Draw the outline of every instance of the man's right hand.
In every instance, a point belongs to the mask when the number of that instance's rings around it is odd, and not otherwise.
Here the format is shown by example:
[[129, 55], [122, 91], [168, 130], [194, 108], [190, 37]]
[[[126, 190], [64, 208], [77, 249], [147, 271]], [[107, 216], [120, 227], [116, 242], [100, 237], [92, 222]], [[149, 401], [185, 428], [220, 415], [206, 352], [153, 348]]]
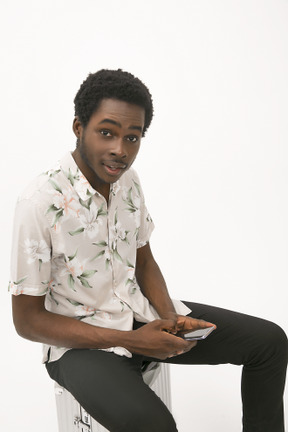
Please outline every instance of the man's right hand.
[[156, 320], [144, 325], [136, 330], [129, 332], [129, 342], [125, 347], [131, 352], [137, 354], [144, 355], [147, 357], [157, 358], [162, 360], [182, 354], [188, 351], [196, 345], [197, 341], [187, 341], [171, 333], [175, 324], [173, 320], [165, 319], [158, 319]]

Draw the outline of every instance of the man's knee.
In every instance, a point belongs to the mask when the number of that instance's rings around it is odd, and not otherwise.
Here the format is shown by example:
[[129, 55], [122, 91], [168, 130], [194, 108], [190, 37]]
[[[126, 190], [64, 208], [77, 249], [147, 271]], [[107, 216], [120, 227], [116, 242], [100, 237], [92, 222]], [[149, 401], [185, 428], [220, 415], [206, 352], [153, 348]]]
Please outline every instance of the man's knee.
[[277, 358], [282, 361], [287, 363], [288, 355], [288, 344], [287, 337], [285, 333], [281, 327], [276, 324], [272, 322], [266, 321], [265, 324], [262, 335], [262, 343], [266, 348], [266, 350], [269, 350], [272, 356]]

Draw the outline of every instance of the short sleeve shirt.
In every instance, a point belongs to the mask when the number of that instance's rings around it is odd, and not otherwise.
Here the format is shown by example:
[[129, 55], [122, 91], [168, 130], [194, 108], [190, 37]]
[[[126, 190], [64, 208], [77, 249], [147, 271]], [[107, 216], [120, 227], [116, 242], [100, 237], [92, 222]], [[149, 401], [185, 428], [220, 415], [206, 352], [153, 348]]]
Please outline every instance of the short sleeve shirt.
[[[19, 198], [16, 207], [12, 250], [10, 292], [15, 295], [24, 294], [36, 296], [45, 295], [45, 307], [49, 311], [74, 318], [93, 325], [113, 329], [132, 330], [134, 318], [141, 322], [149, 322], [158, 317], [155, 310], [140, 290], [135, 277], [135, 269], [137, 248], [144, 246], [149, 240], [154, 225], [145, 205], [144, 198], [138, 177], [135, 171], [130, 168], [118, 181], [111, 185], [109, 202], [91, 186], [79, 169], [69, 152], [53, 169], [37, 177]], [[69, 348], [44, 345], [43, 361], [47, 361], [49, 349], [49, 361], [54, 361], [60, 358]], [[106, 350], [121, 355], [132, 356], [124, 347], [112, 347]], [[173, 301], [178, 313], [186, 314], [191, 311], [181, 302]]]

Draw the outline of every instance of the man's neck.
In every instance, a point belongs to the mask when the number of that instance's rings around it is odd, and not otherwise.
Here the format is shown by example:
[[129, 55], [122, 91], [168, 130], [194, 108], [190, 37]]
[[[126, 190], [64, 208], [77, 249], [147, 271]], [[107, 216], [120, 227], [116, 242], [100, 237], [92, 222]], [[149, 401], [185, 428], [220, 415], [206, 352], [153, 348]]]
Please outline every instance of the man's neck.
[[110, 192], [110, 184], [108, 183], [100, 182], [98, 178], [96, 177], [94, 172], [91, 169], [83, 160], [78, 150], [76, 149], [72, 154], [73, 159], [74, 157], [75, 162], [80, 170], [92, 187], [106, 199], [106, 200], [108, 204]]

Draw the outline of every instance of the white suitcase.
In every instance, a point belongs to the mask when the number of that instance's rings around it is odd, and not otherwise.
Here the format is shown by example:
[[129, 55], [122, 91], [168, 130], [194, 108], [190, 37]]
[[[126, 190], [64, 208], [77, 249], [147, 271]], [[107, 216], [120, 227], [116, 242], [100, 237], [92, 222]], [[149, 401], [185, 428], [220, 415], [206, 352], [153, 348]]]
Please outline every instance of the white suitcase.
[[[83, 408], [67, 390], [55, 383], [55, 389], [57, 412], [59, 432], [107, 432], [109, 431], [93, 419]], [[143, 369], [143, 376], [144, 380], [162, 400], [170, 411], [171, 409], [170, 369], [168, 364], [151, 362], [144, 365]]]

